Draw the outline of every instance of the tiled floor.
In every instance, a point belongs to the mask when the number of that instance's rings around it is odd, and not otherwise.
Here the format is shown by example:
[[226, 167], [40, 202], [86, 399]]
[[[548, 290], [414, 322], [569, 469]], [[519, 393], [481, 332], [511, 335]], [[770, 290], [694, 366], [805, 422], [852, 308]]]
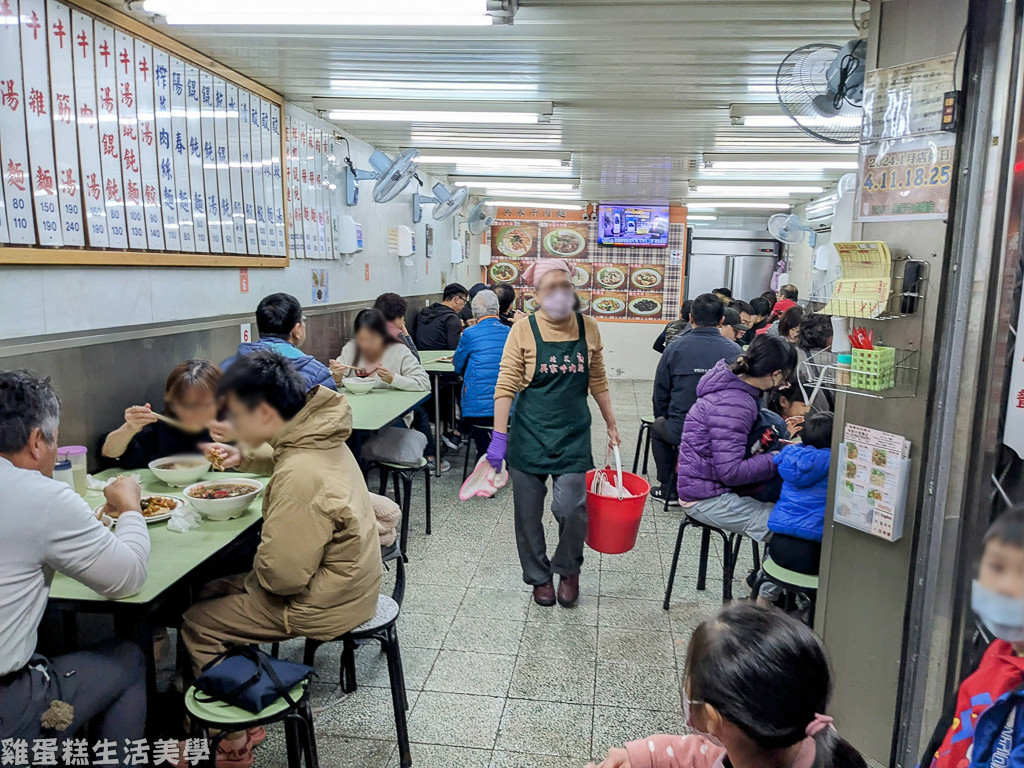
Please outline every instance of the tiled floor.
[[[413, 503], [406, 598], [398, 625], [410, 705], [408, 715], [414, 765], [423, 768], [579, 768], [621, 742], [656, 732], [682, 732], [678, 685], [691, 630], [721, 604], [720, 556], [713, 548], [706, 593], [695, 591], [699, 536], [686, 533], [670, 611], [661, 607], [680, 517], [677, 507], [664, 516], [660, 505], [649, 502], [634, 551], [611, 557], [588, 550], [581, 578], [582, 597], [574, 609], [535, 606], [521, 577], [514, 541], [512, 495], [508, 489], [492, 500], [458, 501], [462, 454], [452, 471], [433, 483], [433, 535], [424, 536], [421, 479]], [[392, 706], [384, 660], [375, 644], [357, 649], [358, 691], [344, 698], [337, 691], [339, 647], [327, 645], [318, 653], [314, 719], [322, 765], [343, 768], [398, 766]], [[623, 441], [623, 459], [631, 466], [640, 417], [649, 415], [650, 382], [614, 381], [613, 402]], [[285, 765], [283, 738], [277, 727], [257, 753], [257, 767]], [[604, 425], [594, 407], [595, 459], [604, 456]], [[749, 569], [750, 549], [745, 548], [737, 574], [741, 579]], [[284, 655], [300, 656], [301, 640], [284, 645]], [[549, 546], [554, 550], [554, 522], [548, 511]], [[737, 579], [736, 595], [744, 593]]]

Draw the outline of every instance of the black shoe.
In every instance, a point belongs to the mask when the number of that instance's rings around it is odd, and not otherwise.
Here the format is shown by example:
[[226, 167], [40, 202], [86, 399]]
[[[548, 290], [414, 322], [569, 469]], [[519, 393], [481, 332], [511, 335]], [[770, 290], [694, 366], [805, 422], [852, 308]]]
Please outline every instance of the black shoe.
[[[650, 497], [660, 502], [665, 502], [665, 491], [660, 487], [655, 487], [650, 490]], [[677, 494], [669, 492], [668, 503], [670, 506], [674, 505], [678, 505], [678, 498]]]
[[444, 433], [442, 433], [442, 442], [452, 451], [457, 451], [462, 441], [463, 436], [461, 434], [457, 434], [453, 431]]

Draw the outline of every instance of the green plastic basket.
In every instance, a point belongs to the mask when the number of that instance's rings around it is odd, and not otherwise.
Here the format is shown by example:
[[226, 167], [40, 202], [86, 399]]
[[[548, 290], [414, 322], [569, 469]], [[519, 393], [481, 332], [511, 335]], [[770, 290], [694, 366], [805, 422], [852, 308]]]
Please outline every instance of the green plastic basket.
[[895, 384], [895, 356], [896, 350], [892, 348], [879, 346], [869, 350], [861, 349], [853, 349], [852, 354], [850, 383], [853, 388], [871, 391], [881, 391], [893, 388]]

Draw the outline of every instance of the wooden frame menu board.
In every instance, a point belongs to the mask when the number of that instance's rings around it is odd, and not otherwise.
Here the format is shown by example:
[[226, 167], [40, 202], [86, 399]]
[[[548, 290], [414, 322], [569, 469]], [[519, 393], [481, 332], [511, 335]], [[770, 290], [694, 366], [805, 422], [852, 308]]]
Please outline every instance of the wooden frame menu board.
[[96, 0], [0, 0], [0, 207], [0, 264], [74, 264], [146, 266], [283, 267], [288, 265], [288, 220], [282, 171], [284, 152], [284, 101], [280, 95]]

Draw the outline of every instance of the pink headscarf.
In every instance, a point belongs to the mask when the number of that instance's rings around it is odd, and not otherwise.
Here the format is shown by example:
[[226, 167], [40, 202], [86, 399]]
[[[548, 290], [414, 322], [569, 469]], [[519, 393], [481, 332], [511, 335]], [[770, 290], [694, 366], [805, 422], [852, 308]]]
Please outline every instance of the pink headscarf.
[[542, 279], [549, 272], [558, 270], [562, 271], [571, 276], [573, 273], [573, 268], [569, 262], [564, 259], [549, 258], [547, 259], [540, 259], [530, 264], [523, 273], [523, 277], [526, 282], [531, 284], [535, 287], [539, 286]]

